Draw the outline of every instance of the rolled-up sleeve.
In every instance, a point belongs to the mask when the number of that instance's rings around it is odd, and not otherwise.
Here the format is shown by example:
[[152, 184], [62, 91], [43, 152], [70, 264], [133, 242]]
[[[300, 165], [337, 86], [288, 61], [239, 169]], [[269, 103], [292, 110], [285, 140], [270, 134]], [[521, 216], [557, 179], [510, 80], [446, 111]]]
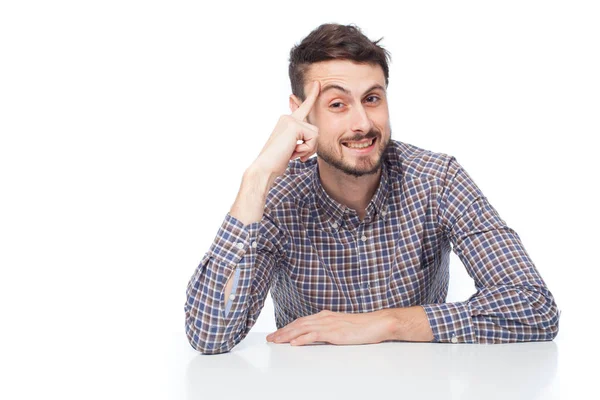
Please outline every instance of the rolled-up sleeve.
[[470, 276], [474, 279], [476, 291], [467, 301], [423, 305], [434, 335], [434, 342], [467, 343], [502, 343], [532, 341], [545, 341], [554, 339], [558, 332], [560, 312], [552, 295], [525, 249], [518, 234], [505, 223], [466, 171], [453, 157], [449, 157], [442, 189], [438, 198], [438, 224], [453, 245], [453, 250], [461, 260]]

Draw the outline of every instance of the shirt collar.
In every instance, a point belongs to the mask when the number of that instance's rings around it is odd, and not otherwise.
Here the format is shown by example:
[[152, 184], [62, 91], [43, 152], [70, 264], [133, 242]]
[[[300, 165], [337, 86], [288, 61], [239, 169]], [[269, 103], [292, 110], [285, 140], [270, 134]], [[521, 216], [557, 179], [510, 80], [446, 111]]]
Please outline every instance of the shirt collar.
[[[312, 175], [312, 184], [315, 194], [316, 203], [317, 207], [327, 215], [335, 227], [343, 224], [350, 225], [357, 225], [360, 221], [355, 210], [353, 210], [331, 198], [324, 189], [320, 180], [318, 164], [316, 162]], [[385, 218], [387, 214], [387, 204], [389, 189], [390, 178], [387, 164], [385, 160], [381, 163], [382, 171], [378, 187], [374, 195], [367, 206], [364, 222], [369, 222], [377, 218]]]

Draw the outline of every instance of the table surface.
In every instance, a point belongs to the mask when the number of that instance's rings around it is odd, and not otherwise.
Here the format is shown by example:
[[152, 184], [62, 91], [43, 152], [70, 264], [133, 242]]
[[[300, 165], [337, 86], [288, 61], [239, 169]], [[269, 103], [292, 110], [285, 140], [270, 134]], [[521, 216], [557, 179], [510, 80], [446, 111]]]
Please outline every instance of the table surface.
[[[265, 342], [266, 333], [250, 332], [248, 336], [230, 352], [216, 355], [193, 355], [185, 371], [185, 391], [188, 398], [245, 398], [251, 395], [268, 399], [296, 399], [319, 398], [347, 399], [386, 398], [391, 394], [399, 397], [431, 399], [547, 399], [570, 398], [565, 393], [574, 393], [575, 388], [586, 396], [577, 398], [597, 398], [590, 391], [572, 387], [562, 386], [558, 367], [559, 350], [571, 348], [566, 343], [558, 341], [486, 345], [470, 344], [413, 343], [396, 341], [365, 345], [341, 345], [317, 344], [305, 346], [295, 346]], [[566, 368], [559, 370], [567, 377]]]
[[320, 344], [301, 346], [266, 342], [267, 332], [250, 332], [246, 338], [229, 352], [215, 355], [204, 355], [192, 349], [183, 331], [148, 329], [141, 334], [139, 330], [107, 330], [91, 339], [77, 331], [60, 330], [40, 347], [4, 339], [1, 366], [3, 382], [0, 386], [0, 398], [29, 399], [54, 397], [64, 399], [249, 399], [379, 399], [398, 398], [482, 400], [497, 399], [507, 400], [524, 399], [600, 399], [595, 362], [599, 357], [592, 330], [584, 335], [589, 320], [582, 319], [579, 330], [564, 329], [554, 341], [487, 345], [473, 344], [411, 343], [399, 341], [360, 345], [342, 345]]

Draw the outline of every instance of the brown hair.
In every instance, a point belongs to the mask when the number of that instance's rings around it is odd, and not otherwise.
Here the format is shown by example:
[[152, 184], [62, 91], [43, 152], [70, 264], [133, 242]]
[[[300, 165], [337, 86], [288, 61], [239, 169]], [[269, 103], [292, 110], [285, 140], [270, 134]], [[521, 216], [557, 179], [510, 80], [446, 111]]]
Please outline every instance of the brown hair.
[[391, 62], [391, 54], [378, 44], [383, 38], [373, 41], [366, 37], [355, 24], [343, 25], [331, 23], [321, 25], [304, 38], [300, 44], [294, 46], [290, 52], [289, 76], [291, 81], [292, 93], [303, 101], [305, 100], [304, 85], [305, 74], [311, 63], [335, 59], [341, 60], [345, 59], [373, 65], [380, 65], [384, 73], [386, 88], [389, 78], [388, 58]]

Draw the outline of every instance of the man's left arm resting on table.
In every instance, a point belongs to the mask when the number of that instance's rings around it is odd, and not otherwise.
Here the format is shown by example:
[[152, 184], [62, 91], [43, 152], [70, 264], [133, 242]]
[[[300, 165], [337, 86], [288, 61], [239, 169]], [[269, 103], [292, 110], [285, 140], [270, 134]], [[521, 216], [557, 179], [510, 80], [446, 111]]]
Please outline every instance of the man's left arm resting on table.
[[559, 310], [552, 295], [525, 249], [518, 234], [505, 223], [469, 175], [454, 157], [450, 157], [446, 169], [442, 192], [438, 204], [438, 223], [452, 243], [453, 251], [458, 255], [470, 276], [474, 279], [477, 292], [466, 301], [460, 302], [424, 305], [435, 337], [434, 341], [440, 342], [489, 343], [502, 343], [553, 340], [558, 332]]
[[475, 282], [477, 292], [466, 301], [449, 303], [431, 304], [405, 308], [398, 308], [376, 311], [390, 317], [389, 332], [390, 340], [425, 341], [460, 343], [502, 343], [553, 340], [557, 335], [560, 312], [551, 293], [525, 250], [517, 233], [506, 225], [468, 174], [454, 157], [449, 157], [438, 212], [438, 222], [453, 244], [453, 250], [458, 256]]

